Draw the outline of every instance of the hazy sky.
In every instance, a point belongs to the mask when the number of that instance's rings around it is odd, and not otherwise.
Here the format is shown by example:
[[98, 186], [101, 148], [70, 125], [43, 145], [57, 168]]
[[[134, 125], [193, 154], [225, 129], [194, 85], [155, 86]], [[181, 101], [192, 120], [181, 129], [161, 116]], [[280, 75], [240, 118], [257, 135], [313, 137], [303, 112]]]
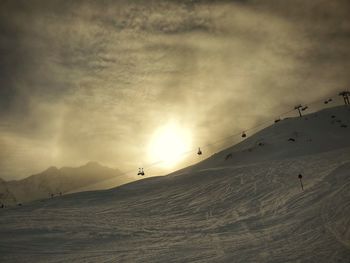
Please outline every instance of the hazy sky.
[[169, 122], [175, 123], [191, 132], [193, 146], [202, 145], [241, 130], [287, 109], [293, 105], [324, 98], [350, 85], [350, 5], [348, 0], [340, 1], [319, 0], [223, 1], [145, 1], [27, 1], [0, 1], [0, 177], [7, 179], [24, 177], [52, 165], [60, 166], [67, 165], [76, 166], [92, 160], [123, 170], [136, 168], [148, 161], [147, 146], [156, 129]]

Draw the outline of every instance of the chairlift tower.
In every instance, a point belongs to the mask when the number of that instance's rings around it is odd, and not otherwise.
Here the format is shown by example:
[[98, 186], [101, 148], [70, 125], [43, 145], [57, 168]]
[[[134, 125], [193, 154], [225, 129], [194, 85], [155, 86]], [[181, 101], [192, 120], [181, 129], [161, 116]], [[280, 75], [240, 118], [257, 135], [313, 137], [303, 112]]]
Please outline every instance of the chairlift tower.
[[343, 97], [345, 105], [349, 105], [350, 104], [349, 100], [350, 92], [348, 91], [343, 91], [338, 94], [338, 95]]
[[296, 111], [297, 109], [301, 118], [302, 116], [301, 110], [303, 106], [300, 104], [298, 106], [297, 104], [294, 108]]

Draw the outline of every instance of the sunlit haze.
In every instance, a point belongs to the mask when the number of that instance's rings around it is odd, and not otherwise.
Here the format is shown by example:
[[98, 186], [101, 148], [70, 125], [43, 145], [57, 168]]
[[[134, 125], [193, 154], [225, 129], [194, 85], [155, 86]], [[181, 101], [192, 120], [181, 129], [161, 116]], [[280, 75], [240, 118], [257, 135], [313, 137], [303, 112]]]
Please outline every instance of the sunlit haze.
[[191, 135], [189, 131], [181, 127], [174, 123], [170, 123], [165, 125], [158, 128], [155, 132], [150, 142], [149, 147], [149, 155], [152, 162], [159, 162], [159, 165], [167, 168], [167, 167], [171, 168], [175, 166], [180, 160], [184, 158], [184, 154], [191, 149]]
[[[307, 103], [336, 94], [350, 84], [350, 38], [349, 1], [301, 1], [297, 0], [275, 1], [204, 1], [157, 1], [46, 1], [42, 0], [28, 1], [19, 0], [0, 2], [0, 177], [7, 180], [22, 178], [52, 166], [79, 166], [93, 160], [107, 166], [135, 173], [140, 166], [146, 166], [161, 159], [168, 163], [153, 168], [162, 168], [161, 173], [182, 168], [183, 163], [178, 154], [191, 147], [195, 154], [185, 156], [183, 162], [198, 162], [197, 149], [232, 134], [238, 133], [290, 109], [298, 103]], [[214, 154], [218, 147], [204, 148], [203, 157]], [[230, 140], [220, 146], [227, 147], [236, 141]], [[174, 119], [176, 124], [174, 129], [168, 127]], [[147, 170], [149, 176], [160, 174]]]
[[0, 263], [21, 262], [31, 263], [44, 262], [130, 262], [267, 263], [304, 262], [330, 263], [350, 261], [350, 0], [0, 0]]

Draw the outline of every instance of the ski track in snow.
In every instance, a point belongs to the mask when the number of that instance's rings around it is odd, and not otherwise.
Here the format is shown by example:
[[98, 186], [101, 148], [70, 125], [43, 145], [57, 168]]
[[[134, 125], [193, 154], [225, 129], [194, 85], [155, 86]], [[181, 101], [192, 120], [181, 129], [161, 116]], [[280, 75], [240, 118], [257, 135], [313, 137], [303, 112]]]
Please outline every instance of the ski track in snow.
[[[314, 154], [234, 166], [227, 165], [200, 169], [164, 177], [155, 177], [109, 190], [80, 193], [43, 201], [37, 201], [23, 206], [0, 210], [0, 262], [217, 262], [350, 262], [350, 147]], [[301, 172], [303, 176], [304, 191], [301, 190], [297, 176]]]
[[[67, 262], [71, 261], [84, 262], [201, 262], [350, 262], [350, 216], [349, 195], [350, 191], [348, 150], [342, 156], [339, 152], [320, 155], [318, 160], [313, 156], [312, 163], [307, 157], [297, 161], [308, 171], [304, 179], [305, 191], [301, 191], [298, 180], [295, 175], [293, 164], [296, 160], [289, 160], [240, 168], [237, 177], [234, 168], [224, 168], [213, 171], [203, 170], [191, 175], [192, 179], [200, 177], [196, 185], [189, 184], [185, 175], [168, 179], [166, 184], [155, 183], [152, 187], [145, 187], [138, 192], [126, 189], [83, 193], [76, 198], [64, 197], [31, 204], [26, 207], [9, 209], [5, 212], [1, 212], [0, 262]], [[243, 183], [240, 178], [247, 175]]]

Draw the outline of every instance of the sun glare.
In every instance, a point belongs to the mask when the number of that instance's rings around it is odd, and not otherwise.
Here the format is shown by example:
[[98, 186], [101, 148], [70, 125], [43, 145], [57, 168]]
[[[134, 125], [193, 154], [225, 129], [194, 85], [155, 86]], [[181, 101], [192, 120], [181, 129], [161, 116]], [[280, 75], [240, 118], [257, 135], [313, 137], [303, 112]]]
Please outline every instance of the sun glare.
[[190, 134], [187, 130], [182, 128], [175, 124], [168, 124], [156, 130], [150, 142], [149, 147], [149, 155], [152, 161], [152, 162], [161, 161], [160, 165], [167, 168], [174, 167], [177, 163], [183, 159], [183, 153], [191, 149], [191, 145], [190, 138]]

